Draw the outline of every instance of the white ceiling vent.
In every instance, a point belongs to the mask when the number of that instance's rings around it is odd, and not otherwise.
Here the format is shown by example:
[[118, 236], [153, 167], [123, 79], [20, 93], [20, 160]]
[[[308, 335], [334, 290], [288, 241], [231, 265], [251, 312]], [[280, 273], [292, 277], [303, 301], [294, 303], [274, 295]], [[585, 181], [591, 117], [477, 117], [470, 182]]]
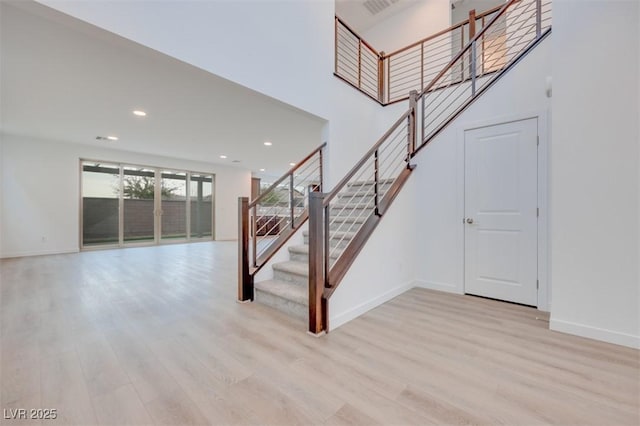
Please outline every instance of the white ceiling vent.
[[398, 2], [400, 0], [367, 0], [363, 2], [363, 6], [373, 15], [375, 15], [382, 11], [393, 4]]

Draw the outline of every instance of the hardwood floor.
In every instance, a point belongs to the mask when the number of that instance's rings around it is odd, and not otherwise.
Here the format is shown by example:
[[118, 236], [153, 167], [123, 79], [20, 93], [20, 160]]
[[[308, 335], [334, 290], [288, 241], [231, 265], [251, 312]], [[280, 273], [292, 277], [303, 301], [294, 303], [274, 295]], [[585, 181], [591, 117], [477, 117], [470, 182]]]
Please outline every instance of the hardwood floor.
[[[640, 425], [640, 364], [639, 351], [548, 331], [547, 316], [533, 309], [489, 300], [414, 289], [319, 339], [305, 334], [306, 325], [258, 304], [236, 304], [236, 245], [233, 241], [141, 248], [5, 260], [1, 262], [0, 407], [4, 409], [1, 424], [167, 424], [313, 424], [326, 425], [483, 424]], [[6, 420], [10, 409], [57, 408], [57, 420]]]

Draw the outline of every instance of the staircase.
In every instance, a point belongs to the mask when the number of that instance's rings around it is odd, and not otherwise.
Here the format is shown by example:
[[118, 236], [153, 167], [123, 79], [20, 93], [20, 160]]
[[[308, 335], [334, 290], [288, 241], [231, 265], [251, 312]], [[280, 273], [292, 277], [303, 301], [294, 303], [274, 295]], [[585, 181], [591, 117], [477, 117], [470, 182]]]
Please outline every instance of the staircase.
[[[274, 274], [273, 279], [258, 282], [254, 284], [256, 301], [284, 312], [293, 317], [306, 321], [308, 317], [309, 307], [309, 231], [304, 229], [303, 234], [304, 244], [288, 247], [289, 261], [274, 263], [272, 266]], [[329, 261], [331, 265], [337, 260], [369, 216], [376, 210], [372, 201], [375, 190], [375, 181], [369, 181], [348, 183], [346, 190], [339, 194], [338, 201], [332, 208], [330, 223], [333, 231], [329, 243], [330, 256]], [[386, 192], [390, 188], [392, 181], [379, 182], [378, 190]]]
[[[551, 33], [551, 0], [508, 0], [504, 5], [476, 17], [473, 10], [468, 21], [388, 55], [379, 54], [351, 30], [341, 30], [342, 21], [336, 19], [336, 75], [382, 105], [409, 99], [409, 108], [329, 192], [324, 192], [322, 173], [323, 146], [316, 149], [250, 204], [247, 198], [239, 199], [239, 275], [238, 300], [243, 301], [256, 300], [307, 322], [309, 332], [317, 335], [329, 329], [328, 301], [416, 166], [411, 162], [419, 152], [477, 99]], [[308, 219], [308, 230], [303, 230], [304, 244], [288, 247], [289, 261], [273, 263], [273, 279], [254, 283], [254, 276]], [[374, 55], [379, 63], [369, 73], [380, 87], [362, 80], [364, 70], [350, 68], [340, 62], [350, 52], [356, 55]], [[423, 57], [439, 45], [439, 54], [450, 61], [438, 71], [426, 66]], [[275, 191], [289, 193], [289, 201], [286, 206], [268, 203]], [[450, 43], [460, 31], [460, 42], [465, 40], [470, 40], [453, 56]], [[410, 69], [399, 64], [419, 58], [418, 66]], [[412, 82], [407, 86], [397, 87], [399, 80]], [[434, 63], [441, 64], [444, 58], [437, 55]], [[363, 57], [357, 56], [355, 63], [361, 63]]]

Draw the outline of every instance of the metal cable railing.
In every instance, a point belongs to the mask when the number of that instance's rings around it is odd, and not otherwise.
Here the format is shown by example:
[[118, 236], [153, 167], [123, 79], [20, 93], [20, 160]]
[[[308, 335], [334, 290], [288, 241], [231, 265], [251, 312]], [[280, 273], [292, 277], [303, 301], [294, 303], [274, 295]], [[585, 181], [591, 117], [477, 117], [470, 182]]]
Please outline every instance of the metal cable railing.
[[239, 300], [253, 300], [253, 277], [300, 227], [308, 218], [307, 200], [309, 191], [321, 191], [323, 179], [323, 145], [317, 148], [260, 194], [256, 199], [250, 202], [247, 197], [239, 197]]
[[482, 28], [501, 8], [497, 7], [486, 11], [476, 16], [474, 10], [470, 14], [469, 19], [389, 54], [379, 52], [363, 39], [340, 18], [335, 17], [335, 75], [383, 105], [397, 102], [408, 99], [411, 90], [421, 91], [469, 40], [471, 28]]
[[339, 77], [375, 100], [379, 99], [381, 95], [381, 55], [370, 45], [360, 37], [345, 23], [339, 18], [335, 16], [335, 75]]
[[[420, 92], [410, 89], [423, 84], [422, 78], [435, 74], [433, 70], [425, 67], [424, 54], [427, 43], [431, 43], [429, 49], [437, 51], [433, 46], [449, 46], [451, 33], [443, 33], [417, 43], [386, 57], [387, 73], [397, 85], [397, 92], [389, 91], [384, 98], [377, 99], [381, 104], [409, 89], [409, 109], [361, 159], [330, 193], [314, 192], [309, 194], [309, 331], [314, 334], [328, 329], [327, 301], [403, 185], [412, 169], [411, 158], [483, 92], [551, 31], [551, 0], [510, 0], [499, 8], [467, 21], [468, 33], [462, 23], [460, 35], [462, 47], [454, 56], [445, 47], [434, 62], [448, 60]], [[390, 72], [391, 62], [395, 70], [395, 75]], [[466, 44], [464, 38], [466, 31], [469, 35]], [[420, 61], [414, 61], [419, 54]]]
[[416, 135], [416, 103], [414, 98], [409, 111], [401, 116], [397, 121], [337, 185], [330, 193], [315, 192], [310, 194], [309, 209], [309, 278], [310, 282], [309, 289], [310, 310], [309, 323], [310, 331], [315, 332], [326, 328], [326, 315], [321, 312], [322, 300], [328, 297], [324, 290], [335, 288], [342, 278], [382, 216], [386, 211], [413, 169], [409, 163], [411, 151], [415, 147]]
[[511, 64], [549, 29], [551, 24], [551, 0], [512, 0], [495, 13], [485, 27], [475, 34], [472, 39], [439, 73], [425, 88], [420, 96], [421, 106], [419, 110], [421, 133], [419, 148], [435, 136], [477, 96], [494, 82], [501, 72]]

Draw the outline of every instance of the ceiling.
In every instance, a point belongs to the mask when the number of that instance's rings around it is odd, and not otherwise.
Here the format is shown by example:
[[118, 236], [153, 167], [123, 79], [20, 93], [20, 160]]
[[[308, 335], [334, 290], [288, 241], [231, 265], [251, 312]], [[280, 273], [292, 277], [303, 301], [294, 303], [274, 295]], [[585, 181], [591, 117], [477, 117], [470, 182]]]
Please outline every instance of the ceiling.
[[[2, 96], [1, 132], [110, 148], [242, 167], [257, 172], [263, 167], [268, 175], [279, 175], [321, 143], [321, 130], [326, 122], [322, 119], [165, 55], [33, 2], [13, 2], [1, 1], [1, 29], [0, 88]], [[96, 136], [117, 136], [119, 141], [97, 141]], [[132, 110], [145, 110], [147, 117], [134, 117]], [[273, 142], [271, 148], [264, 145], [265, 141]]]
[[[357, 32], [362, 33], [388, 18], [425, 0], [335, 0], [336, 15], [344, 20]], [[378, 12], [373, 14], [371, 9]]]

